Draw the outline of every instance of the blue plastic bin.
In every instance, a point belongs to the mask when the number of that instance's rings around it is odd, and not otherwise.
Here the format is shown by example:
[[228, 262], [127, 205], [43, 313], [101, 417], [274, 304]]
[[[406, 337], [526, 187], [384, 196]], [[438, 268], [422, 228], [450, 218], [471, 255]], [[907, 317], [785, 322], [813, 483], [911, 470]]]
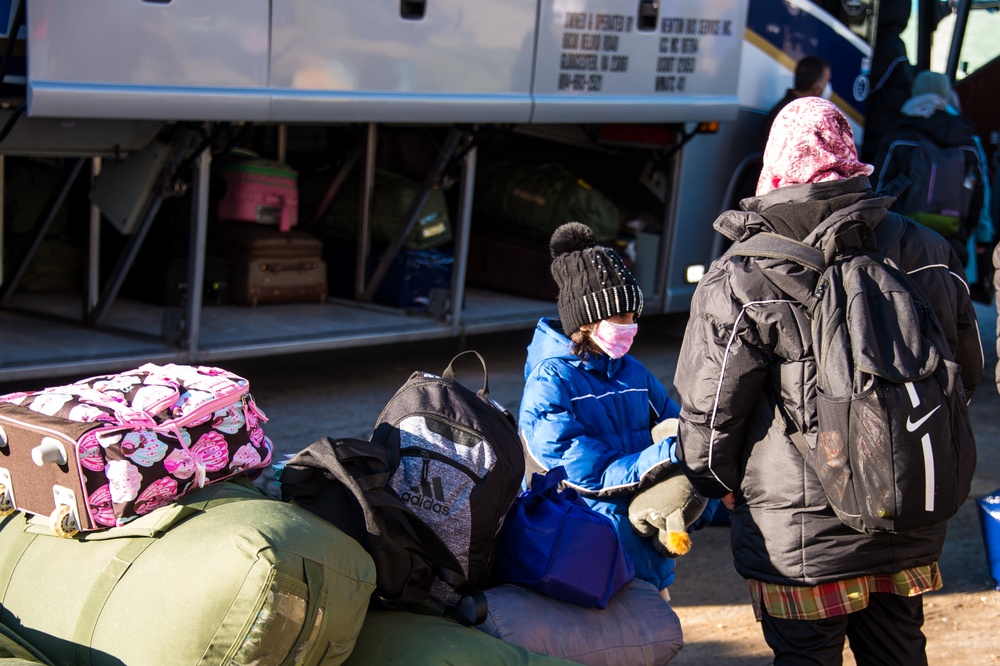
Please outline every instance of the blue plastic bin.
[[1000, 590], [1000, 488], [976, 500], [979, 510], [979, 514], [989, 573]]

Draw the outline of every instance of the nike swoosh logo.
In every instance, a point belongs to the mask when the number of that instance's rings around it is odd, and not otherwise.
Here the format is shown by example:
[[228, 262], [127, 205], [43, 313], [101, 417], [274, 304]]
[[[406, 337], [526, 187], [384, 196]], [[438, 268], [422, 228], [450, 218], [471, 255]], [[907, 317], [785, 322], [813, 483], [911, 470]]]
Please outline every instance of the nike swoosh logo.
[[917, 421], [913, 423], [909, 417], [907, 418], [906, 427], [907, 431], [912, 432], [916, 430], [925, 422], [939, 409], [941, 405], [939, 405], [932, 410]]

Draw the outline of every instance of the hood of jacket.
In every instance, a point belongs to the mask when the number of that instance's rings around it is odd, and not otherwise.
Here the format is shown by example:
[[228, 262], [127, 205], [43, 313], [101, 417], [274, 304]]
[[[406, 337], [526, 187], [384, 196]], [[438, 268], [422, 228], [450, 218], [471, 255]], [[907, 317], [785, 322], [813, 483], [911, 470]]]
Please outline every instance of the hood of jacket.
[[[791, 238], [823, 250], [828, 260], [840, 253], [861, 249], [870, 238], [872, 243], [875, 236], [872, 232], [886, 215], [895, 198], [891, 196], [879, 196], [872, 190], [867, 175], [847, 179], [781, 187], [762, 196], [743, 199], [740, 203], [742, 211], [726, 211], [714, 222], [714, 228], [732, 241], [741, 241], [759, 233], [768, 232]], [[785, 293], [805, 297], [804, 284], [796, 271], [769, 271], [765, 278]]]
[[611, 376], [621, 364], [621, 359], [612, 359], [608, 356], [603, 354], [591, 357], [585, 360], [575, 355], [570, 351], [571, 341], [564, 333], [558, 319], [541, 318], [536, 326], [532, 340], [528, 347], [524, 373], [526, 381], [532, 371], [537, 365], [550, 358], [559, 358], [565, 360], [572, 365]]
[[928, 117], [902, 115], [895, 129], [900, 130], [911, 130], [932, 140], [939, 145], [944, 147], [969, 145], [973, 143], [974, 128], [971, 122], [964, 117], [955, 115], [943, 110], [938, 110]]
[[[861, 239], [858, 233], [848, 233], [848, 229], [854, 228], [858, 230], [874, 229], [885, 216], [894, 200], [893, 196], [879, 196], [872, 190], [867, 175], [847, 179], [782, 187], [761, 196], [744, 199], [740, 202], [742, 210], [725, 211], [715, 222], [714, 228], [732, 241], [740, 241], [762, 232], [771, 232], [800, 241], [827, 251], [856, 249], [860, 247]], [[844, 221], [852, 221], [853, 225], [843, 225]]]

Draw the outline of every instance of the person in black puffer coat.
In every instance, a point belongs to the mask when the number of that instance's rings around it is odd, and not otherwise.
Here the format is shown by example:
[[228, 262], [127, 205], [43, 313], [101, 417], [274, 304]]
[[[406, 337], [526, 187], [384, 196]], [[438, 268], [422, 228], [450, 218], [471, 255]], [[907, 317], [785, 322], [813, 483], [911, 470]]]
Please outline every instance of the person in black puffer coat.
[[[812, 436], [816, 429], [816, 369], [808, 313], [790, 292], [810, 277], [796, 263], [726, 254], [712, 264], [695, 291], [674, 379], [680, 399], [679, 452], [682, 467], [699, 494], [720, 499], [731, 509], [731, 535], [735, 568], [748, 582], [751, 600], [776, 664], [841, 664], [845, 635], [859, 663], [913, 665], [926, 664], [921, 594], [942, 586], [937, 563], [945, 538], [945, 523], [903, 533], [864, 534], [844, 525], [831, 509], [819, 479], [788, 437], [785, 419], [776, 418], [776, 400], [797, 430]], [[870, 225], [878, 238], [878, 224], [891, 217], [904, 228], [899, 240], [879, 248], [917, 283], [938, 317], [959, 365], [966, 395], [970, 396], [983, 375], [983, 356], [977, 322], [959, 259], [950, 245], [935, 232], [887, 210], [894, 198], [873, 192], [868, 177], [873, 167], [859, 161], [849, 121], [832, 103], [813, 97], [794, 101], [777, 116], [766, 149], [756, 197], [742, 200], [741, 210], [722, 213], [714, 228], [736, 242], [762, 232], [773, 232], [818, 248], [825, 247], [835, 223], [849, 215]]]

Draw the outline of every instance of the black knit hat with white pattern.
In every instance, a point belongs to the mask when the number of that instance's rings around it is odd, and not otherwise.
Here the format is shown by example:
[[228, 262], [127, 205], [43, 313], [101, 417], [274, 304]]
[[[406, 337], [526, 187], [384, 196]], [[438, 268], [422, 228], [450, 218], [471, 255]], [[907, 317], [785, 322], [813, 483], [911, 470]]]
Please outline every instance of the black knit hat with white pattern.
[[550, 241], [552, 259], [551, 272], [559, 288], [558, 308], [563, 330], [569, 336], [582, 326], [614, 316], [631, 312], [637, 318], [641, 313], [643, 302], [642, 294], [635, 279], [619, 256], [613, 249], [597, 245], [592, 229], [579, 222], [568, 222], [555, 230]]

